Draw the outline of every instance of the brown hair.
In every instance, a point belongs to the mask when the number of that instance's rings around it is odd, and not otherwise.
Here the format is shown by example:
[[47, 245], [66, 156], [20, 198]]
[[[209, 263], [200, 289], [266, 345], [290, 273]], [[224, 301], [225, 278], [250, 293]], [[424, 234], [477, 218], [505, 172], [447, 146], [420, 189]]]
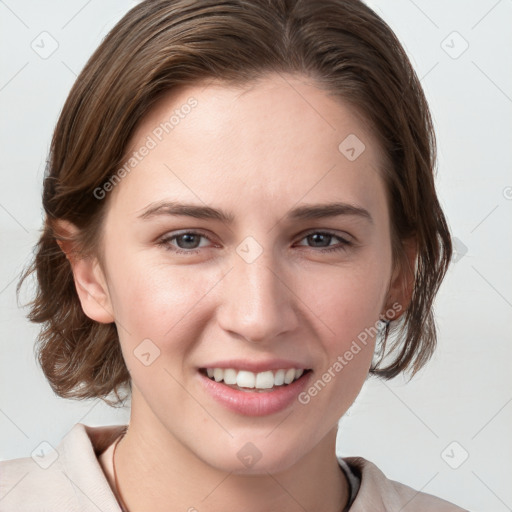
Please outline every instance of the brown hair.
[[[81, 72], [66, 101], [53, 136], [43, 190], [44, 226], [31, 266], [24, 271], [17, 289], [33, 271], [37, 276], [37, 290], [28, 319], [43, 324], [37, 348], [39, 362], [55, 393], [66, 398], [100, 397], [113, 406], [120, 401], [118, 390], [131, 382], [122, 356], [115, 324], [100, 324], [84, 315], [75, 287], [71, 267], [57, 243], [56, 219], [65, 219], [80, 229], [76, 245], [81, 254], [99, 254], [101, 226], [108, 200], [99, 200], [93, 191], [107, 182], [122, 165], [133, 130], [161, 95], [175, 88], [211, 78], [244, 85], [271, 72], [298, 74], [313, 78], [315, 82], [351, 105], [369, 122], [387, 157], [383, 169], [390, 209], [394, 266], [404, 264], [404, 240], [414, 236], [418, 247], [412, 299], [404, 314], [385, 328], [383, 343], [392, 338], [384, 367], [381, 360], [370, 371], [377, 376], [389, 379], [408, 369], [413, 374], [429, 360], [437, 341], [432, 302], [449, 265], [452, 249], [448, 227], [436, 195], [434, 181], [435, 143], [429, 110], [417, 76], [396, 36], [382, 19], [359, 0], [146, 0], [130, 10], [105, 38]], [[105, 397], [114, 391], [118, 400], [112, 403]]]

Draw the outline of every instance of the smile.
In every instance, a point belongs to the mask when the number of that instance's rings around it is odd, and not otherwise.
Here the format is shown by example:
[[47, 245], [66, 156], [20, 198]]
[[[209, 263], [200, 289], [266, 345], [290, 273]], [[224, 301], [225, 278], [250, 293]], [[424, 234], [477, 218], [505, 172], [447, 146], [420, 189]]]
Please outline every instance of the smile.
[[236, 413], [248, 416], [263, 416], [280, 412], [297, 403], [297, 397], [307, 386], [313, 373], [312, 369], [291, 368], [254, 372], [247, 370], [238, 370], [234, 368], [221, 368], [216, 366], [199, 368], [197, 374], [204, 391], [212, 398], [226, 408]]
[[269, 370], [257, 373], [245, 370], [238, 370], [231, 368], [206, 368], [201, 370], [212, 380], [223, 383], [235, 389], [253, 389], [268, 390], [275, 387], [288, 385], [300, 378], [304, 374], [304, 369], [280, 369], [275, 371]]

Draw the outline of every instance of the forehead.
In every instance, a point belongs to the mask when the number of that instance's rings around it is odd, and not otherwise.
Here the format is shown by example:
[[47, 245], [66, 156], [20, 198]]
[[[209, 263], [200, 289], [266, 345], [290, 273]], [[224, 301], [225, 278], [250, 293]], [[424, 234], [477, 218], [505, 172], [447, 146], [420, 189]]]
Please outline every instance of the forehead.
[[220, 82], [201, 83], [177, 89], [162, 97], [136, 128], [126, 155], [128, 174], [113, 191], [113, 200], [130, 199], [127, 213], [134, 214], [151, 201], [168, 198], [208, 203], [231, 202], [233, 206], [255, 207], [261, 213], [263, 200], [266, 208], [291, 206], [300, 202], [342, 199], [356, 203], [378, 203], [383, 185], [379, 170], [381, 159], [380, 149], [363, 120], [353, 108], [304, 77], [275, 74], [243, 86], [235, 86]]

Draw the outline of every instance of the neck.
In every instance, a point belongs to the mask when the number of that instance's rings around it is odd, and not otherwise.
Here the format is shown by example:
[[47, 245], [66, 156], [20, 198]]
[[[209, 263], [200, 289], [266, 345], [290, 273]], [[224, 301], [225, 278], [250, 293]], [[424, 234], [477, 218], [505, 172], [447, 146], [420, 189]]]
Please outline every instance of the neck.
[[145, 410], [143, 414], [135, 408], [132, 401], [132, 416], [128, 430], [117, 446], [115, 456], [118, 492], [128, 512], [147, 510], [154, 512], [177, 510], [193, 512], [204, 510], [211, 512], [223, 512], [242, 509], [247, 512], [259, 512], [263, 510], [278, 510], [282, 512], [302, 512], [306, 510], [320, 510], [328, 512], [341, 512], [348, 501], [349, 487], [344, 474], [337, 461], [335, 453], [337, 426], [333, 427], [319, 443], [284, 470], [276, 471], [263, 465], [263, 457], [259, 463], [260, 471], [249, 474], [240, 473], [238, 468], [227, 471], [213, 465], [202, 459]]

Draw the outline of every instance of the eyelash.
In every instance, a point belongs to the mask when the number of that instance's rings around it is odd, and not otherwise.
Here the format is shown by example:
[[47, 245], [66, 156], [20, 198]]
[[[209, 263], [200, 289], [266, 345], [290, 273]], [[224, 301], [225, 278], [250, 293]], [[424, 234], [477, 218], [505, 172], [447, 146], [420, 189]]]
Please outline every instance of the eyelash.
[[[213, 241], [202, 232], [192, 230], [171, 235], [173, 236], [166, 236], [159, 240], [158, 245], [164, 247], [164, 249], [168, 250], [177, 254], [192, 255], [199, 253], [200, 249], [187, 249], [176, 248], [175, 246], [171, 246], [170, 242], [184, 235], [196, 235], [205, 238], [211, 242]], [[315, 249], [319, 252], [324, 253], [329, 253], [333, 252], [346, 251], [349, 246], [353, 245], [353, 243], [332, 232], [326, 231], [310, 231], [303, 235], [300, 241], [314, 234], [326, 235], [339, 239], [341, 244], [333, 247], [320, 248], [310, 247], [311, 249]]]

